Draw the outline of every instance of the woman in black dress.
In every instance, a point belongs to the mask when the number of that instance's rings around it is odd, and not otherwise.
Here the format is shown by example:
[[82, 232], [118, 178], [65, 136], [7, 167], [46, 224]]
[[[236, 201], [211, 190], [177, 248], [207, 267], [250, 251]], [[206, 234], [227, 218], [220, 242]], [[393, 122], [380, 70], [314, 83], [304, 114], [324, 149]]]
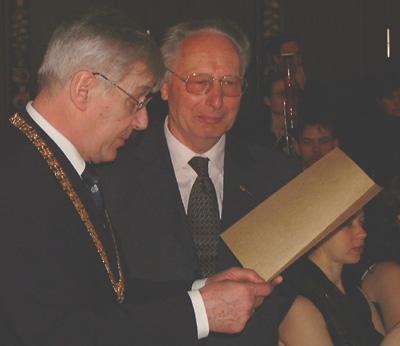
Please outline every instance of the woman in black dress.
[[382, 323], [376, 310], [359, 288], [355, 286], [346, 287], [343, 282], [342, 275], [343, 265], [357, 263], [360, 259], [363, 250], [366, 233], [363, 227], [364, 221], [364, 211], [359, 211], [325, 240], [309, 253], [302, 279], [299, 285], [299, 294], [291, 308], [280, 326], [279, 331], [281, 344], [288, 346], [330, 345], [341, 346], [378, 346], [383, 339], [384, 329]]

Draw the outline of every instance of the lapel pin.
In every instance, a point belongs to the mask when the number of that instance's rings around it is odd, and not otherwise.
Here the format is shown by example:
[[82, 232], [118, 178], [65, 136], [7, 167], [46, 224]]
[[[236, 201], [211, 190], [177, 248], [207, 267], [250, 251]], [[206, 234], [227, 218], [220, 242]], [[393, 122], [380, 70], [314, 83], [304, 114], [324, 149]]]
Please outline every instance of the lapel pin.
[[249, 191], [247, 189], [244, 185], [239, 185], [239, 188], [241, 191], [246, 193], [252, 197], [253, 197], [253, 194]]

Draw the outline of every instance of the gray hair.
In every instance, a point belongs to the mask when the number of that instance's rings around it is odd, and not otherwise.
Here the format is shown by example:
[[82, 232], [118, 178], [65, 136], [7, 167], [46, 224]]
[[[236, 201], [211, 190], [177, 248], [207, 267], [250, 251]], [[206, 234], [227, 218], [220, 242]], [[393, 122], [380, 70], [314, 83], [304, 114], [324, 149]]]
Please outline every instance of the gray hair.
[[236, 48], [240, 58], [242, 74], [245, 72], [250, 60], [250, 43], [247, 37], [241, 29], [234, 23], [228, 20], [222, 19], [212, 19], [206, 20], [179, 23], [171, 27], [166, 31], [161, 48], [161, 52], [163, 57], [164, 63], [168, 68], [173, 68], [179, 53], [180, 47], [184, 40], [192, 35], [205, 32], [217, 33], [225, 36], [230, 39]]
[[94, 10], [88, 14], [72, 19], [56, 29], [51, 38], [41, 66], [38, 72], [38, 82], [40, 90], [55, 83], [65, 85], [77, 71], [86, 69], [95, 72], [101, 72], [117, 83], [127, 74], [134, 63], [143, 62], [158, 82], [164, 74], [164, 68], [158, 46], [147, 33], [146, 33], [129, 18], [122, 15], [119, 11], [111, 9]]

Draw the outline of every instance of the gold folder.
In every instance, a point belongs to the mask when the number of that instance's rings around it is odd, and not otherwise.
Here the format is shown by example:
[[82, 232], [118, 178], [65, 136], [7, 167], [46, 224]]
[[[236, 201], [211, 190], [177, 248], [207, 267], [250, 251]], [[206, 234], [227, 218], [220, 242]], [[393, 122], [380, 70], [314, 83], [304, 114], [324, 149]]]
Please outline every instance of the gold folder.
[[336, 148], [304, 171], [221, 234], [223, 240], [244, 267], [253, 269], [267, 281], [279, 274], [297, 259], [308, 251], [360, 209], [370, 200], [381, 191], [380, 187], [340, 149]]

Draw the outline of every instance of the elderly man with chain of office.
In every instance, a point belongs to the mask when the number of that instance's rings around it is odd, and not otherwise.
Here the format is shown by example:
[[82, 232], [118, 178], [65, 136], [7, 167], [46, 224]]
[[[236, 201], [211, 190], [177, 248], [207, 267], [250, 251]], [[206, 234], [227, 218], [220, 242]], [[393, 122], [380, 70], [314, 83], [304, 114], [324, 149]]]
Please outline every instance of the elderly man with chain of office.
[[131, 19], [109, 9], [103, 11], [95, 11], [66, 23], [58, 28], [53, 35], [39, 71], [39, 93], [24, 111], [12, 115], [0, 130], [2, 168], [0, 172], [0, 221], [2, 236], [0, 248], [0, 264], [3, 281], [0, 287], [0, 345], [62, 346], [195, 345], [209, 330], [230, 333], [240, 332], [253, 311], [271, 291], [272, 285], [265, 283], [255, 272], [239, 268], [228, 270], [196, 283], [182, 282], [158, 283], [131, 278], [124, 266], [124, 255], [118, 242], [118, 232], [107, 210], [107, 202], [101, 194], [101, 182], [92, 164], [114, 160], [118, 150], [135, 130], [144, 129], [147, 125], [146, 105], [150, 99], [149, 94], [164, 70], [159, 50], [149, 36], [138, 29]]
[[[161, 96], [168, 104], [168, 114], [164, 123], [150, 128], [121, 151], [119, 159], [108, 167], [104, 167], [102, 174], [114, 221], [122, 231], [121, 242], [126, 258], [129, 272], [141, 278], [156, 278], [162, 280], [194, 279], [200, 276], [206, 277], [219, 270], [239, 264], [219, 238], [219, 233], [238, 220], [264, 199], [286, 183], [298, 172], [298, 168], [278, 153], [238, 140], [228, 133], [235, 121], [246, 85], [244, 74], [249, 61], [249, 42], [245, 35], [231, 22], [214, 20], [178, 24], [168, 29], [161, 49], [167, 71], [161, 87]], [[293, 300], [292, 293], [289, 288], [291, 275], [285, 275], [284, 281], [255, 313], [241, 335], [225, 336], [215, 332], [203, 341], [208, 345], [270, 345], [277, 344], [277, 327]]]

